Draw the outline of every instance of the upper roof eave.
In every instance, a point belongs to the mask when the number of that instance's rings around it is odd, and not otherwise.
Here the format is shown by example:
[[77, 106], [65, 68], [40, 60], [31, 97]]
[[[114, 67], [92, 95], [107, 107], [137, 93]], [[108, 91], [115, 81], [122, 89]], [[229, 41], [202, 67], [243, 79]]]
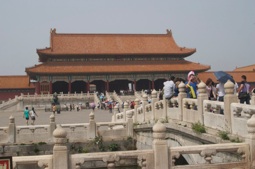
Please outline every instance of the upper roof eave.
[[187, 56], [193, 54], [197, 50], [193, 48], [187, 48], [178, 46], [173, 38], [171, 30], [167, 30], [167, 34], [76, 34], [56, 33], [56, 29], [51, 29], [50, 47], [43, 49], [38, 49], [37, 52], [40, 56], [43, 55], [95, 55], [99, 54], [106, 55], [123, 55], [132, 54], [136, 55], [141, 54], [156, 54], [183, 55]]
[[103, 73], [101, 72], [108, 73], [128, 73], [161, 72], [185, 72], [189, 70], [193, 70], [197, 72], [201, 72], [209, 70], [211, 66], [191, 62], [183, 60], [181, 61], [160, 61], [154, 62], [138, 61], [132, 63], [127, 61], [123, 62], [123, 61], [107, 63], [107, 62], [101, 64], [93, 62], [88, 63], [76, 62], [69, 62], [63, 63], [59, 62], [49, 63], [37, 65], [33, 67], [27, 68], [26, 69], [27, 74], [67, 74], [65, 73], [74, 74], [88, 74]]

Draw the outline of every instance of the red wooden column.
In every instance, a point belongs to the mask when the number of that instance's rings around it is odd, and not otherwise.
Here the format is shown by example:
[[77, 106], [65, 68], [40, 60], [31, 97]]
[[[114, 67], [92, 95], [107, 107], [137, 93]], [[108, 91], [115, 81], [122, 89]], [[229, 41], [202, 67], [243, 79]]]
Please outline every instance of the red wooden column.
[[71, 93], [71, 81], [69, 81], [68, 88], [68, 92]]
[[154, 80], [152, 80], [152, 91], [155, 87]]
[[90, 92], [90, 82], [88, 80], [86, 86], [86, 91], [89, 92]]
[[52, 81], [50, 81], [49, 86], [49, 93], [52, 94]]
[[109, 91], [109, 83], [108, 79], [105, 83], [105, 88], [108, 93]]
[[133, 83], [133, 90], [135, 93], [136, 89], [136, 80], [134, 80]]

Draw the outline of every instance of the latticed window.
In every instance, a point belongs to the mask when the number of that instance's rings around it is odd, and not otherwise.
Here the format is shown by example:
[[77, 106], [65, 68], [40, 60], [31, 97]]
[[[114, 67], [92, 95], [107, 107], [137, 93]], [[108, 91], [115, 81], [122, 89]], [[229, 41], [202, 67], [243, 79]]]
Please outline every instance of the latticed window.
[[40, 89], [41, 93], [47, 94], [49, 91], [49, 87], [50, 89], [49, 84], [49, 82], [42, 82], [40, 86]]

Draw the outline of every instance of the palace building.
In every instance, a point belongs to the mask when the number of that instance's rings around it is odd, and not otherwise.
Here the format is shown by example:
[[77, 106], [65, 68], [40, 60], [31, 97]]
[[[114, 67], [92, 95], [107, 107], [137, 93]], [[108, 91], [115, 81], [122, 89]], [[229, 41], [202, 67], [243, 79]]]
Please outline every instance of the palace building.
[[[40, 64], [26, 68], [26, 72], [30, 79], [36, 81], [35, 88], [35, 93], [62, 93], [87, 92], [93, 90], [100, 92], [108, 91], [110, 92], [114, 91], [118, 92], [122, 90], [125, 91], [147, 90], [154, 89], [158, 90], [163, 88], [163, 82], [172, 76], [185, 78], [188, 72], [192, 70], [198, 73], [211, 69], [209, 66], [191, 62], [184, 59], [196, 52], [196, 49], [177, 46], [171, 31], [167, 30], [167, 34], [71, 34], [57, 33], [55, 28], [50, 31], [50, 46], [44, 49], [37, 49]], [[95, 89], [90, 88], [94, 85]]]

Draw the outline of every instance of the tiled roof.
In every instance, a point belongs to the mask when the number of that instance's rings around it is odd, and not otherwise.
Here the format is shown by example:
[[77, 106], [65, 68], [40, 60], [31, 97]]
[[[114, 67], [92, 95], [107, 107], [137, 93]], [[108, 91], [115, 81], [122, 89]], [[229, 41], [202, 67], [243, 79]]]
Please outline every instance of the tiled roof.
[[55, 28], [51, 32], [51, 44], [49, 48], [43, 49], [38, 49], [37, 51], [39, 55], [43, 54], [54, 55], [64, 55], [62, 54], [71, 55], [75, 54], [78, 55], [82, 55], [105, 54], [120, 54], [118, 55], [127, 54], [179, 54], [184, 56], [188, 56], [194, 53], [197, 49], [191, 49], [183, 47], [179, 47], [175, 42], [170, 30], [167, 34], [64, 34], [56, 33]]
[[34, 85], [33, 84], [29, 84], [29, 77], [27, 76], [0, 76], [0, 89], [25, 89], [34, 88]]
[[[237, 83], [240, 83], [242, 81], [241, 76], [244, 75], [247, 77], [247, 81], [249, 82], [253, 82], [254, 84], [255, 80], [255, 72], [245, 71], [241, 72], [237, 71], [227, 71], [229, 72], [225, 72], [231, 75]], [[201, 72], [203, 73], [199, 73], [198, 76], [203, 82], [206, 82], [207, 79], [210, 78], [215, 82], [217, 82], [217, 80], [215, 76], [214, 77], [214, 72]]]
[[237, 68], [233, 71], [254, 71], [255, 73], [255, 64], [251, 65]]
[[185, 60], [177, 61], [168, 60], [168, 61], [128, 61], [94, 62], [49, 62], [45, 63], [26, 69], [26, 72], [29, 74], [33, 73], [38, 74], [53, 74], [51, 73], [58, 74], [69, 73], [78, 74], [76, 73], [85, 74], [89, 74], [109, 73], [141, 73], [164, 72], [186, 72], [190, 70], [194, 70], [199, 72], [208, 70], [211, 67], [197, 63], [190, 62]]

